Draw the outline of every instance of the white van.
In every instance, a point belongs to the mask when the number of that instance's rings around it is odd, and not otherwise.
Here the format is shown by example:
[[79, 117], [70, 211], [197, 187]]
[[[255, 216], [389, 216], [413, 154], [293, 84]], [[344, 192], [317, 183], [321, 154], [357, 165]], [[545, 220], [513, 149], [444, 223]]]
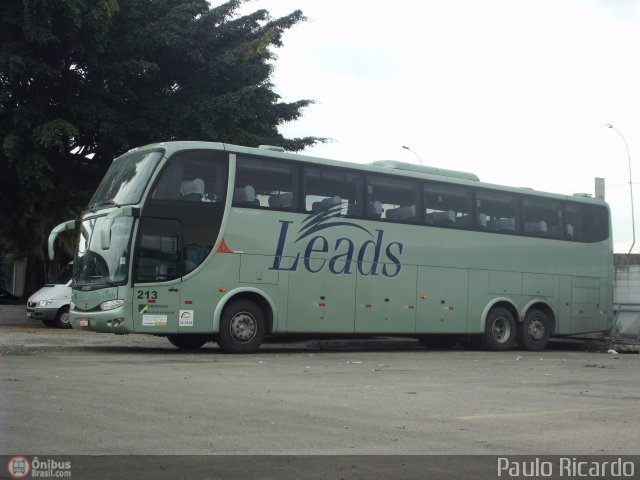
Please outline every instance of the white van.
[[28, 298], [26, 316], [33, 319], [41, 320], [47, 327], [70, 328], [69, 308], [71, 297], [71, 285], [73, 266], [72, 262], [64, 267], [57, 276], [52, 284], [47, 284]]

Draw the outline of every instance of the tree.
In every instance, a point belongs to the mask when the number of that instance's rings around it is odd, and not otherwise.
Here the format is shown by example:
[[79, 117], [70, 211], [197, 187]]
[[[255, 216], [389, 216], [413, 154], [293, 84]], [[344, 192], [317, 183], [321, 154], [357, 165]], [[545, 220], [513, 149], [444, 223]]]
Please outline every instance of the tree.
[[283, 32], [305, 19], [300, 11], [273, 20], [265, 9], [241, 17], [237, 12], [245, 0], [232, 0], [212, 8], [206, 0], [4, 0], [0, 5], [0, 139], [4, 139], [0, 153], [0, 237], [7, 248], [29, 257], [27, 293], [35, 289], [42, 268], [47, 234], [55, 224], [75, 216], [86, 203], [114, 157], [135, 146], [176, 139], [209, 140], [249, 145], [274, 144], [295, 152], [324, 139], [316, 137], [284, 138], [277, 127], [298, 118], [311, 101], [282, 102], [270, 81], [274, 57], [273, 48], [281, 47]]

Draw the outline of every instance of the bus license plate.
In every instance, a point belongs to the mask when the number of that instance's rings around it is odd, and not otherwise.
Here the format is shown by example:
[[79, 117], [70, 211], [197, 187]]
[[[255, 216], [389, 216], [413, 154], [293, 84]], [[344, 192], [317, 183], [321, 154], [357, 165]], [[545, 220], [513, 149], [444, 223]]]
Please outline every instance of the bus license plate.
[[83, 327], [88, 327], [89, 325], [89, 319], [87, 318], [80, 318], [79, 321], [80, 326]]

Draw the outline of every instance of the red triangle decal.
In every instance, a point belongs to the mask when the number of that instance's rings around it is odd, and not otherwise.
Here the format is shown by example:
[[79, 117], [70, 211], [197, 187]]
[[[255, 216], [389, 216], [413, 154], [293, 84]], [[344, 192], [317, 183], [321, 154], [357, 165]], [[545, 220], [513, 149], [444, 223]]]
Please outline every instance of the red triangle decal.
[[217, 253], [234, 253], [228, 246], [223, 238], [217, 250]]

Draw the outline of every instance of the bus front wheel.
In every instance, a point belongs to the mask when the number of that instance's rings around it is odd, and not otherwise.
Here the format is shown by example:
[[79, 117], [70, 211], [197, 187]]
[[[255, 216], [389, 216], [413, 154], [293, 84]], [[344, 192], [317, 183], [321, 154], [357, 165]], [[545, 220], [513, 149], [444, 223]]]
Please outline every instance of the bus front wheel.
[[217, 342], [221, 349], [226, 353], [251, 353], [256, 351], [261, 345], [265, 335], [265, 316], [260, 307], [253, 302], [248, 300], [236, 300], [229, 304], [224, 310], [221, 317], [219, 332], [217, 338]]
[[486, 320], [485, 333], [481, 336], [480, 341], [483, 347], [487, 350], [498, 351], [507, 350], [514, 346], [516, 338], [516, 325], [514, 317], [508, 309], [500, 307], [492, 309], [488, 315]]
[[539, 351], [544, 349], [549, 342], [550, 334], [550, 323], [546, 314], [540, 310], [534, 309], [530, 309], [527, 313], [523, 322], [518, 325], [517, 336], [517, 343], [523, 348], [530, 351]]

